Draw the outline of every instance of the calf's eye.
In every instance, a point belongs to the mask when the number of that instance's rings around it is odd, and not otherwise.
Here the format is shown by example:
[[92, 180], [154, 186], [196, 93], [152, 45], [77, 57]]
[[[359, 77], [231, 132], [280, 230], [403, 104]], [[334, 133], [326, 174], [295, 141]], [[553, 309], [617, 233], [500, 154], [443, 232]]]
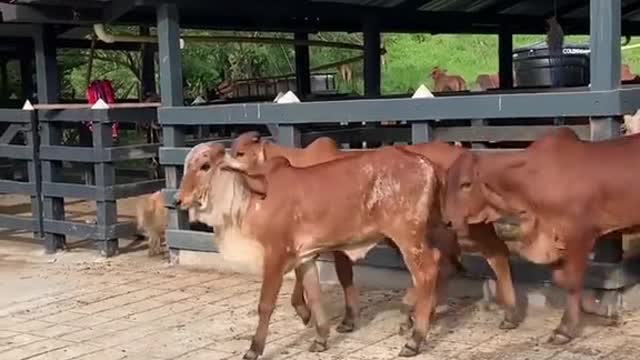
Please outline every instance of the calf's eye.
[[461, 183], [460, 188], [463, 190], [467, 190], [471, 188], [471, 183], [467, 181]]
[[209, 163], [205, 163], [201, 166], [200, 170], [203, 171], [208, 171], [210, 169], [210, 165]]
[[236, 155], [236, 157], [241, 157], [245, 155], [245, 153], [243, 152], [237, 152]]

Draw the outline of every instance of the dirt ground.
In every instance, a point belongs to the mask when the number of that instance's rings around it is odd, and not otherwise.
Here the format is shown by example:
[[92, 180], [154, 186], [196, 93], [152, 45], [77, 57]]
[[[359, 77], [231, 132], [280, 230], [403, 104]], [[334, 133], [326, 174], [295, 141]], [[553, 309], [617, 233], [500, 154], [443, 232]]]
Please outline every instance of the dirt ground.
[[[240, 359], [248, 346], [257, 321], [257, 303], [260, 283], [254, 278], [241, 275], [189, 270], [170, 266], [161, 258], [148, 259], [143, 245], [125, 246], [129, 250], [112, 259], [99, 258], [93, 249], [80, 247], [51, 256], [44, 255], [41, 245], [0, 234], [0, 360], [37, 359], [151, 359]], [[587, 317], [582, 337], [567, 346], [546, 345], [546, 338], [562, 316], [559, 309], [545, 308], [531, 309], [524, 323], [517, 329], [509, 331], [498, 330], [501, 311], [483, 305], [480, 298], [471, 296], [449, 296], [438, 312], [426, 345], [418, 359], [633, 359], [640, 351], [640, 311], [627, 313], [620, 327], [605, 326], [602, 321]], [[292, 282], [286, 281], [272, 320], [264, 359], [394, 359], [405, 340], [396, 333], [402, 318], [398, 308], [403, 292], [377, 289], [361, 289], [362, 319], [356, 332], [344, 336], [332, 330], [328, 352], [315, 355], [306, 351], [312, 339], [313, 330], [303, 326], [289, 305]], [[324, 305], [336, 325], [342, 313], [342, 297], [338, 287], [326, 285]]]

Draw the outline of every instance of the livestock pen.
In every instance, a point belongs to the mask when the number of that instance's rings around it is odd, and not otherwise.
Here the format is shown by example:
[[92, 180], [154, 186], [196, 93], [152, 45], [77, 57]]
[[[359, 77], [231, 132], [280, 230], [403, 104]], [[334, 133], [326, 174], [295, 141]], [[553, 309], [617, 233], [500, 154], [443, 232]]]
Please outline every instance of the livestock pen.
[[[477, 151], [518, 150], [561, 123], [569, 124], [582, 139], [598, 140], [619, 136], [619, 116], [635, 112], [640, 106], [640, 86], [621, 83], [621, 36], [640, 34], [640, 0], [569, 0], [549, 2], [530, 0], [480, 0], [448, 1], [426, 0], [344, 1], [237, 1], [232, 3], [150, 0], [122, 1], [117, 0], [87, 1], [81, 7], [72, 1], [18, 1], [0, 5], [3, 20], [0, 27], [8, 32], [22, 29], [33, 44], [39, 104], [57, 103], [59, 98], [56, 80], [56, 49], [65, 46], [89, 46], [87, 40], [56, 37], [70, 27], [104, 23], [155, 26], [157, 38], [144, 37], [137, 40], [158, 46], [161, 104], [156, 116], [163, 130], [163, 142], [159, 149], [159, 157], [165, 171], [165, 191], [170, 217], [167, 239], [173, 261], [180, 262], [180, 252], [216, 252], [210, 233], [189, 230], [185, 215], [172, 205], [189, 144], [198, 140], [187, 136], [194, 128], [209, 125], [267, 129], [280, 144], [302, 146], [321, 136], [331, 136], [344, 145], [364, 141], [368, 143], [417, 143], [439, 140], [470, 143]], [[289, 32], [294, 34], [297, 101], [290, 103], [228, 101], [204, 106], [184, 106], [180, 29], [206, 29]], [[499, 47], [499, 89], [478, 92], [436, 93], [434, 98], [410, 98], [411, 95], [381, 96], [381, 34], [386, 32], [410, 33], [497, 34]], [[545, 32], [545, 19], [557, 15], [567, 33], [591, 34], [589, 48], [589, 83], [578, 86], [525, 88], [513, 86], [513, 34], [540, 34]], [[323, 31], [363, 32], [364, 96], [322, 96], [310, 94], [309, 34]], [[103, 189], [93, 194], [97, 187], [56, 187], [48, 183], [62, 171], [55, 163], [64, 158], [48, 154], [41, 159], [44, 233], [49, 250], [55, 249], [65, 230], [61, 222], [60, 196], [86, 196], [97, 201], [106, 210], [118, 191]], [[640, 260], [624, 257], [621, 235], [612, 234], [613, 239], [597, 245], [586, 285], [594, 289], [611, 290], [616, 294], [639, 280]], [[362, 263], [377, 267], [403, 268], [402, 259], [391, 249], [383, 246], [375, 249]], [[549, 281], [548, 270], [513, 258], [513, 278], [531, 281]], [[492, 276], [483, 259], [468, 254], [463, 260], [470, 273]], [[49, 129], [51, 120], [42, 122], [41, 152], [59, 144], [51, 140], [60, 134]], [[24, 122], [32, 116], [17, 110], [0, 112], [2, 122]], [[110, 171], [114, 150], [103, 150], [111, 156], [92, 158], [96, 171]], [[107, 231], [114, 221], [106, 220], [95, 234], [109, 241], [121, 235], [118, 231]], [[1, 182], [2, 192], [26, 191], [31, 196], [33, 187]], [[113, 44], [98, 42], [102, 46], [126, 46], [127, 42]], [[137, 107], [130, 116], [146, 116]], [[387, 121], [400, 122], [394, 126], [378, 126]], [[94, 142], [94, 146], [112, 147], [109, 143]], [[152, 148], [145, 145], [147, 151], [143, 157], [152, 156]], [[145, 184], [145, 191], [130, 190], [130, 194], [151, 191]], [[23, 227], [22, 222], [5, 225]], [[156, 112], [146, 107], [147, 115]], [[18, 154], [7, 148], [11, 157]], [[94, 115], [85, 113], [84, 120]]]

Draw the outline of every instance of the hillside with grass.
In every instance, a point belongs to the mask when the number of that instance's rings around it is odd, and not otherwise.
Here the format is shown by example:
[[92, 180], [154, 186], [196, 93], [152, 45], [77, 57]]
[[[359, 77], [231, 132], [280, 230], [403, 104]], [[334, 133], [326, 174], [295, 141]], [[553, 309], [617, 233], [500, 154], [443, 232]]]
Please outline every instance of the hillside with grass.
[[[498, 72], [498, 43], [497, 36], [477, 35], [393, 35], [388, 37], [386, 43], [387, 51], [386, 60], [387, 64], [383, 74], [383, 87], [385, 93], [392, 93], [405, 92], [410, 88], [416, 89], [421, 82], [431, 87], [432, 83], [428, 73], [435, 66], [440, 66], [447, 69], [449, 73], [462, 75], [472, 89], [476, 78], [481, 73], [493, 74]], [[640, 48], [623, 51], [623, 63], [628, 63], [634, 73], [640, 72]], [[545, 40], [545, 36], [514, 36], [514, 49], [538, 43]], [[588, 44], [589, 38], [585, 36], [568, 36], [565, 40], [565, 44]]]

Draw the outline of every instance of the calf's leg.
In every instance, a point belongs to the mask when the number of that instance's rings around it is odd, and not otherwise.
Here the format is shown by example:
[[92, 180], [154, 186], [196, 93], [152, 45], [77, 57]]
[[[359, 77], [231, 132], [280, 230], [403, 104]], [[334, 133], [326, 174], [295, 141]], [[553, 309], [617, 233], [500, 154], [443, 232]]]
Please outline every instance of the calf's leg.
[[273, 312], [282, 283], [283, 279], [283, 269], [282, 262], [279, 258], [278, 254], [270, 254], [264, 257], [264, 270], [259, 303], [258, 307], [259, 321], [258, 325], [249, 349], [243, 356], [243, 360], [256, 360], [259, 356], [263, 354], [267, 336], [270, 319]]
[[398, 356], [405, 357], [410, 357], [415, 356], [419, 353], [421, 344], [425, 340], [429, 325], [431, 315], [434, 307], [436, 279], [438, 275], [438, 263], [440, 256], [440, 250], [431, 248], [423, 243], [425, 236], [399, 238], [392, 236], [402, 253], [405, 262], [411, 274], [414, 281], [416, 296], [416, 303], [414, 308], [415, 320], [411, 337], [400, 352]]
[[307, 296], [307, 302], [314, 317], [316, 328], [316, 337], [309, 349], [310, 352], [321, 352], [327, 350], [327, 341], [330, 331], [328, 319], [323, 309], [320, 283], [317, 268], [315, 261], [310, 261], [301, 265], [296, 271], [302, 280], [303, 285]]
[[162, 251], [162, 237], [158, 234], [152, 231], [150, 231], [148, 237], [148, 256], [152, 257], [153, 256], [159, 255]]
[[336, 327], [336, 331], [340, 333], [348, 333], [354, 331], [356, 321], [359, 315], [359, 307], [358, 292], [353, 281], [353, 264], [350, 258], [345, 253], [338, 251], [334, 251], [334, 265], [338, 279], [343, 289], [345, 301], [345, 314], [343, 319], [340, 324]]
[[515, 291], [511, 275], [509, 260], [509, 250], [505, 243], [499, 239], [492, 224], [476, 224], [469, 227], [471, 239], [479, 246], [481, 252], [494, 272], [496, 276], [498, 299], [504, 307], [504, 318], [498, 328], [505, 330], [517, 328], [522, 318], [518, 314]]
[[581, 307], [581, 300], [589, 252], [595, 241], [595, 237], [590, 237], [591, 240], [585, 241], [585, 237], [572, 237], [567, 239], [566, 243], [567, 247], [565, 257], [560, 264], [556, 265], [553, 272], [554, 281], [561, 287], [567, 290], [567, 295], [565, 311], [559, 325], [553, 332], [549, 339], [552, 344], [559, 345], [565, 344], [569, 342], [578, 335]]
[[304, 298], [304, 291], [303, 287], [301, 274], [296, 270], [295, 275], [295, 282], [293, 291], [291, 297], [291, 304], [294, 309], [296, 313], [301, 319], [304, 325], [308, 325], [311, 317], [311, 313]]

